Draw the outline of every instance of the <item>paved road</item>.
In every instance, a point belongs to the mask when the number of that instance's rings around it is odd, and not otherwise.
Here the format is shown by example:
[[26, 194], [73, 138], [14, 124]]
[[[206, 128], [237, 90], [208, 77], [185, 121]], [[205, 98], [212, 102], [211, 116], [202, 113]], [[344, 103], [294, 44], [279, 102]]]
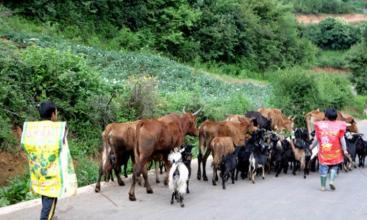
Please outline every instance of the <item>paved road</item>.
[[[255, 185], [247, 181], [237, 181], [235, 185], [229, 184], [225, 191], [219, 186], [212, 186], [210, 182], [197, 181], [194, 177], [191, 183], [191, 193], [185, 197], [185, 208], [180, 208], [178, 204], [170, 205], [170, 191], [162, 184], [155, 184], [153, 175], [149, 176], [155, 194], [146, 194], [144, 188], [137, 187], [136, 195], [138, 200], [134, 202], [128, 201], [129, 180], [126, 180], [127, 186], [121, 187], [114, 183], [108, 183], [102, 186], [102, 193], [94, 193], [93, 186], [88, 186], [77, 196], [59, 201], [56, 212], [58, 219], [66, 220], [103, 219], [109, 220], [120, 219], [147, 219], [151, 220], [158, 219], [198, 219], [202, 220], [207, 219], [270, 219], [274, 220], [283, 219], [320, 219], [367, 220], [367, 168], [362, 169], [356, 169], [348, 173], [342, 173], [338, 176], [336, 184], [337, 188], [335, 192], [329, 191], [323, 192], [319, 191], [319, 177], [317, 173], [313, 173], [305, 180], [300, 175], [294, 176], [284, 174], [277, 178], [272, 175], [263, 180], [260, 177]], [[33, 207], [23, 208], [17, 211], [1, 215], [1, 214], [9, 211], [0, 209], [0, 218], [5, 220], [38, 219], [40, 209], [40, 205], [33, 205]], [[361, 123], [361, 128], [367, 135], [367, 121]], [[196, 168], [196, 160], [192, 166]], [[211, 180], [211, 171], [208, 176]]]

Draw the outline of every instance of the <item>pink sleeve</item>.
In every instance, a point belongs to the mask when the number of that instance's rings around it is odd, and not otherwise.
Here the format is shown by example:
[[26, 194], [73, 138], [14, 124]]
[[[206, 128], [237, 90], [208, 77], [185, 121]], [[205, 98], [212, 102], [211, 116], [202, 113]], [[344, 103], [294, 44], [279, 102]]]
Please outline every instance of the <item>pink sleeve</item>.
[[343, 120], [340, 124], [340, 128], [339, 137], [340, 138], [344, 137], [346, 130], [347, 126], [346, 128], [346, 124]]

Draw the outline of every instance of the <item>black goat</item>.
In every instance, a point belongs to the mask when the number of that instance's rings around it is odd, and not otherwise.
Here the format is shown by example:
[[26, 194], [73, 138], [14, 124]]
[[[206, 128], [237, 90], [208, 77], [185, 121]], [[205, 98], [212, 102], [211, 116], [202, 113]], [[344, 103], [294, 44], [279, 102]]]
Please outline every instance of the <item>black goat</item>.
[[235, 172], [237, 165], [237, 160], [239, 149], [241, 147], [237, 147], [234, 152], [223, 157], [220, 164], [220, 174], [222, 181], [222, 185], [223, 189], [226, 189], [225, 184], [226, 180], [227, 181], [230, 177], [233, 185], [235, 182]]

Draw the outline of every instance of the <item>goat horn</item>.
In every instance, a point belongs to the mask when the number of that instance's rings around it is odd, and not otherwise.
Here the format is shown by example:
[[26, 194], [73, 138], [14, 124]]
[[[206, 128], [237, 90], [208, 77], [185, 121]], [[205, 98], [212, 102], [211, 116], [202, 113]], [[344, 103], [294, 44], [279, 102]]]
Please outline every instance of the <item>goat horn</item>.
[[202, 109], [202, 107], [200, 107], [200, 109], [193, 113], [194, 116], [198, 114]]

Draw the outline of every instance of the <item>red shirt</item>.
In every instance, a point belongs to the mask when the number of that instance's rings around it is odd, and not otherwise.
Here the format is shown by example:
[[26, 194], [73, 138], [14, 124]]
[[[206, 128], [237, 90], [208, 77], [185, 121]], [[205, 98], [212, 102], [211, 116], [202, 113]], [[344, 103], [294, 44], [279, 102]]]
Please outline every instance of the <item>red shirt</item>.
[[343, 162], [344, 156], [340, 140], [344, 136], [346, 129], [346, 123], [342, 121], [320, 121], [315, 123], [316, 138], [319, 144], [319, 148], [318, 157], [320, 164], [325, 165], [334, 165]]

